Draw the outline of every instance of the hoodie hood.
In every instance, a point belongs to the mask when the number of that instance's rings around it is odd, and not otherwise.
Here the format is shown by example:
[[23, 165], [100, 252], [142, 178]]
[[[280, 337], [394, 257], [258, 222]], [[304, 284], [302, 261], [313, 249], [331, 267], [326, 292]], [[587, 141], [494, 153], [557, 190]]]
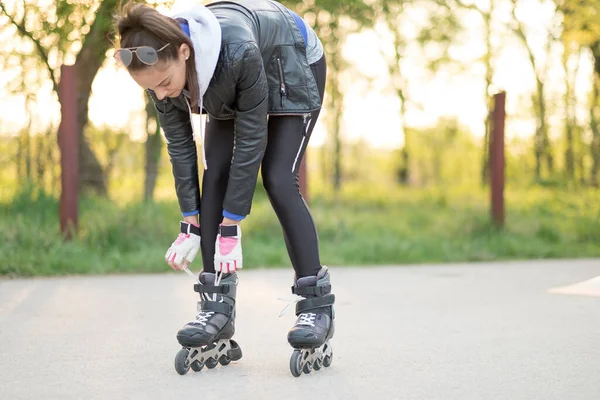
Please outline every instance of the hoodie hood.
[[175, 10], [169, 16], [174, 19], [185, 19], [189, 25], [190, 38], [194, 47], [196, 72], [198, 77], [199, 91], [200, 99], [196, 99], [201, 102], [202, 98], [206, 92], [215, 70], [221, 47], [221, 27], [216, 17], [204, 5], [195, 5], [194, 7], [185, 9]]
[[[221, 27], [216, 17], [204, 5], [197, 5], [192, 8], [181, 9], [177, 10], [173, 9], [169, 16], [174, 19], [181, 21], [182, 19], [186, 21], [189, 29], [189, 36], [194, 47], [195, 59], [194, 58], [199, 88], [199, 99], [195, 99], [199, 102], [200, 113], [202, 113], [203, 104], [203, 97], [207, 90], [215, 70], [221, 47]], [[206, 158], [204, 142], [204, 130], [201, 122], [200, 124], [200, 133], [202, 145], [202, 156], [205, 171], [208, 168]], [[194, 141], [196, 141], [196, 130], [194, 126], [194, 121], [190, 104], [186, 98], [190, 119]]]

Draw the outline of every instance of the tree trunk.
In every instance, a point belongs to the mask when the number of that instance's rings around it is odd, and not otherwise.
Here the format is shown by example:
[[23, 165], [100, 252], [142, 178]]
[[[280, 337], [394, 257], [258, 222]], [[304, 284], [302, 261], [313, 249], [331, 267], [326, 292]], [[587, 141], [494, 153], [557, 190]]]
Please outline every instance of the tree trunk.
[[[339, 85], [339, 73], [341, 70], [341, 65], [342, 61], [340, 52], [334, 52], [329, 55], [331, 68], [328, 71], [328, 83], [331, 101], [329, 103], [328, 115], [332, 116], [333, 150], [333, 186], [335, 193], [340, 190], [342, 183], [342, 151], [341, 128], [343, 109], [343, 95], [340, 90]], [[326, 40], [330, 41], [336, 49], [339, 42], [337, 20], [331, 23], [331, 34]]]
[[[514, 30], [517, 35], [521, 40], [527, 51], [536, 80], [536, 92], [534, 96], [534, 103], [538, 120], [534, 140], [534, 153], [536, 162], [535, 171], [535, 178], [538, 182], [541, 178], [542, 161], [545, 161], [549, 172], [551, 173], [553, 169], [553, 160], [549, 138], [546, 117], [546, 107], [544, 93], [544, 81], [546, 74], [544, 74], [548, 66], [546, 62], [544, 71], [540, 71], [540, 67], [535, 57], [533, 50], [526, 37], [522, 23], [516, 16], [516, 0], [513, 0], [512, 11], [513, 19], [517, 24]], [[551, 38], [548, 34], [548, 41], [546, 45], [546, 54], [549, 55]]]
[[486, 105], [486, 119], [484, 122], [484, 129], [483, 146], [482, 153], [481, 176], [481, 182], [482, 186], [488, 186], [490, 177], [489, 172], [489, 148], [490, 128], [491, 110], [490, 103], [491, 99], [487, 98]]
[[573, 132], [573, 126], [571, 121], [566, 120], [566, 139], [565, 162], [565, 170], [566, 176], [569, 181], [574, 181], [575, 175], [575, 164], [573, 142], [574, 137]]
[[26, 128], [23, 134], [24, 142], [25, 140], [24, 146], [25, 152], [24, 150], [25, 158], [25, 177], [27, 182], [32, 182], [32, 144], [31, 133], [32, 121], [31, 112], [28, 112], [28, 123]]
[[55, 158], [55, 147], [56, 139], [55, 135], [57, 130], [54, 128], [49, 130], [46, 139], [47, 140], [46, 147], [46, 160], [48, 161], [49, 169], [49, 194], [54, 195], [59, 194], [58, 190], [59, 174], [58, 168], [54, 167], [60, 162]]
[[44, 172], [46, 168], [44, 157], [44, 149], [45, 135], [36, 135], [36, 152], [35, 156], [36, 162], [36, 174], [35, 178], [37, 187], [44, 188]]
[[491, 100], [489, 97], [493, 76], [492, 55], [492, 17], [494, 9], [494, 0], [490, 0], [490, 8], [488, 12], [481, 12], [485, 27], [485, 34], [486, 52], [484, 56], [485, 74], [485, 92], [484, 96], [486, 107], [486, 113], [484, 123], [484, 132], [481, 171], [481, 182], [484, 187], [489, 183], [489, 148], [490, 126]]
[[565, 95], [564, 99], [565, 113], [565, 135], [566, 147], [564, 156], [565, 160], [565, 175], [568, 180], [574, 181], [575, 175], [574, 146], [574, 132], [575, 122], [574, 105], [574, 98], [572, 93], [573, 91], [571, 83], [571, 76], [569, 72], [568, 62], [570, 54], [567, 48], [565, 47], [563, 58], [563, 65], [566, 77], [565, 82]]
[[577, 159], [577, 165], [580, 172], [579, 175], [579, 182], [582, 186], [586, 184], [586, 171], [585, 166], [584, 153], [583, 152], [579, 152]]
[[[75, 63], [78, 81], [78, 101], [79, 107], [77, 111], [80, 130], [80, 150], [79, 154], [80, 172], [80, 183], [81, 189], [89, 189], [102, 197], [107, 195], [107, 184], [105, 174], [98, 160], [84, 134], [88, 121], [88, 106], [93, 80], [105, 60], [105, 55], [111, 45], [112, 16], [118, 6], [119, 0], [103, 0], [96, 13], [95, 19], [90, 27], [90, 31], [85, 37]], [[123, 5], [129, 1], [124, 0]]]
[[17, 181], [20, 181], [22, 177], [22, 161], [24, 157], [24, 148], [22, 140], [22, 133], [20, 133], [16, 138], [17, 146], [16, 157], [15, 162], [16, 160], [16, 171]]
[[544, 96], [544, 83], [536, 76], [536, 87], [537, 89], [534, 102], [536, 102], [538, 122], [535, 137], [534, 153], [536, 161], [535, 174], [535, 179], [539, 181], [541, 178], [542, 172], [541, 174], [542, 163], [546, 160], [546, 166], [549, 173], [551, 173], [553, 169], [553, 161], [550, 148], [550, 144], [548, 134], [548, 129], [546, 121], [546, 108]]
[[590, 174], [590, 185], [597, 187], [598, 185], [598, 172], [600, 168], [600, 127], [599, 129], [596, 110], [600, 96], [600, 91], [598, 77], [594, 77], [592, 106], [590, 108], [590, 126], [592, 133], [592, 137], [590, 149], [592, 160], [592, 164]]
[[544, 160], [546, 164], [547, 171], [550, 175], [553, 171], [553, 158], [550, 140], [549, 141], [549, 137], [546, 113], [547, 113], [545, 100], [544, 95], [544, 83], [538, 80], [539, 117], [540, 121], [540, 131], [542, 146], [541, 150]]
[[402, 3], [387, 0], [381, 2], [380, 18], [385, 20], [388, 30], [392, 33], [393, 37], [392, 43], [394, 51], [392, 58], [389, 58], [382, 52], [387, 64], [387, 68], [391, 83], [400, 103], [399, 115], [400, 121], [400, 128], [403, 132], [404, 138], [404, 144], [400, 152], [400, 157], [396, 171], [398, 184], [403, 185], [408, 185], [410, 181], [410, 144], [409, 131], [406, 126], [406, 120], [407, 86], [401, 70], [401, 62], [406, 44], [401, 32], [399, 19], [404, 10]]
[[[159, 123], [153, 101], [146, 95], [146, 108], [147, 121], [146, 125], [147, 139], [145, 145], [145, 170], [144, 193], [144, 201], [152, 201], [158, 175], [160, 156], [161, 156], [162, 140]], [[154, 123], [154, 127], [153, 131], [150, 130], [153, 121]]]
[[341, 188], [342, 180], [342, 168], [341, 164], [342, 154], [341, 125], [342, 113], [342, 96], [339, 87], [338, 71], [339, 64], [336, 59], [339, 57], [336, 53], [332, 61], [335, 71], [332, 75], [333, 86], [332, 91], [331, 109], [333, 117], [333, 131], [334, 149], [333, 172], [333, 186], [336, 193]]
[[404, 133], [404, 144], [401, 151], [401, 161], [400, 165], [398, 169], [398, 180], [401, 185], [408, 185], [410, 182], [410, 134], [409, 130], [406, 126], [405, 120], [406, 116], [406, 108], [405, 103], [406, 101], [403, 90], [398, 87], [396, 91], [399, 99], [401, 103], [400, 106], [400, 123]]
[[598, 186], [598, 171], [600, 168], [600, 128], [598, 125], [598, 115], [597, 110], [600, 99], [600, 40], [590, 46], [594, 60], [594, 72], [592, 92], [592, 99], [589, 112], [590, 114], [590, 128], [592, 132], [592, 138], [590, 148], [590, 154], [592, 158], [592, 165], [590, 171], [590, 184], [594, 186]]

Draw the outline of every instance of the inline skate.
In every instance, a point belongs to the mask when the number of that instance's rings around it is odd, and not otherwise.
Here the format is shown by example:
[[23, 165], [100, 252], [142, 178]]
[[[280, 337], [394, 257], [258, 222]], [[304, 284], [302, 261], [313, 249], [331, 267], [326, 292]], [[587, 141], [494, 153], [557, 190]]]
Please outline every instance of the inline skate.
[[224, 274], [220, 282], [214, 283], [217, 276], [213, 273], [201, 272], [198, 283], [194, 284], [194, 290], [200, 294], [196, 319], [186, 324], [177, 334], [177, 339], [183, 348], [178, 352], [175, 358], [175, 369], [180, 375], [184, 375], [191, 369], [197, 373], [205, 366], [210, 369], [215, 368], [219, 363], [224, 366], [228, 365], [231, 361], [236, 361], [242, 358], [242, 351], [236, 341], [232, 340], [235, 330], [235, 310], [236, 292], [238, 280], [236, 273]]
[[308, 374], [313, 370], [319, 370], [323, 367], [328, 367], [332, 364], [333, 352], [330, 341], [334, 333], [334, 312], [333, 305], [335, 301], [335, 297], [331, 292], [330, 276], [327, 267], [323, 266], [317, 275], [296, 279], [291, 292], [303, 298], [296, 303], [296, 313], [297, 319], [295, 325], [288, 331], [288, 342], [295, 349], [290, 359], [290, 370], [293, 376], [298, 377], [303, 373]]

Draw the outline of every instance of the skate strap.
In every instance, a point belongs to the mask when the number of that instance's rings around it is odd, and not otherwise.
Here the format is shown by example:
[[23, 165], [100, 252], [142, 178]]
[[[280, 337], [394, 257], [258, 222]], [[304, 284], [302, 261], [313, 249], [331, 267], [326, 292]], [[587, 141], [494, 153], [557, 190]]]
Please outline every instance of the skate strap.
[[320, 286], [313, 286], [301, 287], [291, 286], [292, 292], [294, 294], [305, 296], [308, 295], [319, 296], [328, 295], [331, 291], [331, 284]]
[[330, 294], [319, 297], [311, 298], [300, 300], [296, 305], [296, 313], [297, 315], [305, 311], [325, 306], [330, 306], [334, 304], [335, 300], [335, 295]]
[[201, 284], [198, 283], [194, 284], [194, 291], [200, 293], [208, 293], [215, 294], [213, 293], [222, 294], [228, 294], [230, 291], [230, 286], [228, 285], [223, 285], [217, 286], [206, 284]]
[[202, 305], [202, 311], [212, 311], [218, 313], [229, 315], [232, 313], [232, 308], [233, 307], [228, 304], [223, 302], [205, 301]]

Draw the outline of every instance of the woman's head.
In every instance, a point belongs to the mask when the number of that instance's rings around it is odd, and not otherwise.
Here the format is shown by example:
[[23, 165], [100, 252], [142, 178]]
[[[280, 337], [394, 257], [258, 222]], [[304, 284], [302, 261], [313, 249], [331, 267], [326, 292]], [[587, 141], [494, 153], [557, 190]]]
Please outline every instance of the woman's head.
[[187, 82], [193, 107], [197, 106], [198, 94], [194, 63], [194, 50], [191, 42], [175, 20], [160, 13], [156, 10], [146, 5], [135, 3], [128, 3], [115, 18], [115, 29], [118, 36], [120, 45], [115, 55], [122, 65], [126, 66], [133, 79], [143, 88], [153, 90], [159, 99], [166, 97], [176, 97], [180, 95]]

